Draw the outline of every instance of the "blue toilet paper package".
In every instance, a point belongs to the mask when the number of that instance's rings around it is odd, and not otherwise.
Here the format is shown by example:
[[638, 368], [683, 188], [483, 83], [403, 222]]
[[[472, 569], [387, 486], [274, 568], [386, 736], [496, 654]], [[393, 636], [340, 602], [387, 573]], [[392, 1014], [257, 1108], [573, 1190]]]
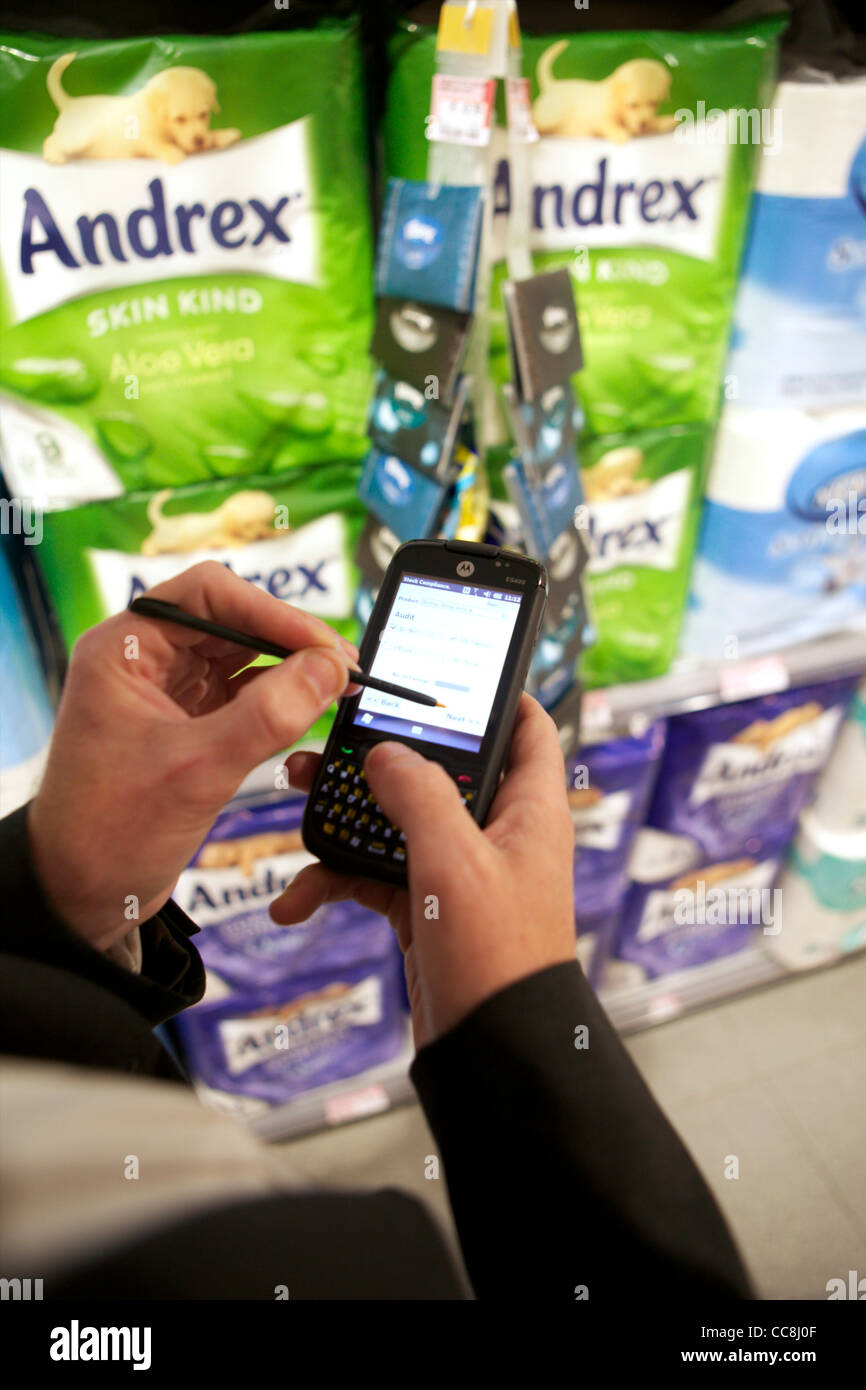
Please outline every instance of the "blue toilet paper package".
[[0, 535], [0, 815], [6, 815], [30, 799], [40, 780], [53, 723], [53, 713], [35, 643], [14, 579], [8, 552], [11, 543], [8, 536]]
[[862, 619], [866, 596], [866, 400], [862, 406], [815, 412], [726, 406], [722, 414], [707, 489], [681, 645], [686, 654], [715, 660], [732, 655], [747, 657], [834, 631]]
[[739, 404], [752, 407], [818, 409], [866, 402], [866, 119], [866, 77], [839, 78], [811, 69], [779, 84], [773, 100], [778, 138], [762, 152], [736, 303], [727, 381]]

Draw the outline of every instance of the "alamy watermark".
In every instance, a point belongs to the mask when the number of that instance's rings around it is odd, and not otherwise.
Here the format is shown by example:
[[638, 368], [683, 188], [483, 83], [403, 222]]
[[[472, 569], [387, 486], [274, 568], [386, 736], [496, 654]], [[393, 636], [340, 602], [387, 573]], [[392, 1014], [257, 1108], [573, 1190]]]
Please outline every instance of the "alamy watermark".
[[674, 922], [678, 925], [762, 925], [764, 935], [777, 935], [782, 929], [782, 894], [780, 889], [735, 887], [707, 884], [705, 880], [698, 880], [693, 888], [681, 888], [674, 891]]
[[768, 154], [779, 154], [782, 144], [782, 114], [779, 108], [733, 108], [729, 109], [709, 108], [703, 100], [698, 100], [694, 114], [689, 108], [680, 108], [675, 113], [674, 139], [679, 143], [701, 145], [762, 145]]
[[25, 545], [39, 545], [43, 537], [43, 514], [41, 508], [30, 499], [8, 498], [0, 498], [0, 535], [23, 535]]
[[21, 1278], [17, 1277], [11, 1278], [5, 1277], [0, 1279], [0, 1301], [41, 1301], [43, 1297], [43, 1279]]
[[850, 488], [846, 497], [831, 497], [826, 500], [826, 509], [827, 513], [826, 528], [829, 534], [848, 534], [866, 536], [866, 493], [864, 489], [866, 478], [864, 478], [857, 488]]

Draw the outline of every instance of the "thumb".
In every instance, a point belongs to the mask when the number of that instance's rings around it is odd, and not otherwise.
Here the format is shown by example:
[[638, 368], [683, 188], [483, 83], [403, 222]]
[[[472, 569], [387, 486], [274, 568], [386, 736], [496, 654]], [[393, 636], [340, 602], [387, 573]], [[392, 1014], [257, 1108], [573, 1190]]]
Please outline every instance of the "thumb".
[[305, 648], [273, 667], [265, 669], [222, 708], [195, 721], [195, 730], [212, 750], [220, 768], [238, 784], [259, 764], [301, 738], [348, 685], [348, 660], [340, 649], [327, 645], [316, 645]]
[[468, 854], [475, 838], [483, 842], [482, 833], [465, 808], [455, 784], [442, 766], [423, 757], [420, 753], [401, 743], [384, 742], [375, 745], [364, 760], [364, 771], [373, 794], [387, 816], [403, 830], [407, 840], [411, 870], [424, 872], [442, 862], [443, 848], [447, 846], [449, 854]]

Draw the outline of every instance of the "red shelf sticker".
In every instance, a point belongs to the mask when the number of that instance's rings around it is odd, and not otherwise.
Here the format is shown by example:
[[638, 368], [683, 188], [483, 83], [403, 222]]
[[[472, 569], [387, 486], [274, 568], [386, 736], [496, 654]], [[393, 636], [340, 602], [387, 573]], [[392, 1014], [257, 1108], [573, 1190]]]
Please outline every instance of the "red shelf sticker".
[[581, 698], [581, 708], [580, 719], [582, 732], [586, 733], [609, 729], [612, 724], [612, 714], [610, 702], [607, 692], [602, 689], [584, 691]]
[[519, 141], [527, 143], [537, 141], [539, 137], [532, 115], [529, 79], [524, 77], [506, 79], [506, 98], [507, 120], [510, 133]]
[[377, 1083], [369, 1085], [331, 1098], [324, 1103], [324, 1115], [327, 1122], [334, 1125], [388, 1110], [390, 1103], [386, 1089]]
[[664, 993], [651, 998], [648, 1007], [648, 1017], [653, 1022], [661, 1022], [676, 1016], [683, 1011], [683, 1002], [681, 996], [675, 993]]
[[492, 115], [496, 84], [495, 79], [474, 79], [437, 74], [433, 77], [431, 111], [427, 121], [426, 137], [433, 141], [481, 146], [490, 142]]

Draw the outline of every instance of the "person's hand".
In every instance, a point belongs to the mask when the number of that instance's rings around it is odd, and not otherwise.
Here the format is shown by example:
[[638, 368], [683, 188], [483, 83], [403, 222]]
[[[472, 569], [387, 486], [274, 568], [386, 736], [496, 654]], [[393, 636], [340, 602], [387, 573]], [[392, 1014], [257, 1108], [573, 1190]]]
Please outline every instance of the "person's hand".
[[246, 670], [255, 653], [226, 641], [126, 611], [85, 632], [73, 650], [42, 784], [27, 814], [33, 864], [47, 898], [58, 916], [103, 951], [162, 908], [178, 878], [224, 805], [252, 769], [302, 736], [347, 685], [349, 660], [357, 660], [357, 650], [319, 619], [289, 606], [214, 562], [204, 562], [148, 591], [193, 613], [294, 649], [294, 655], [277, 665]]
[[[408, 850], [409, 891], [370, 880], [340, 875], [317, 863], [302, 870], [269, 909], [274, 922], [286, 925], [306, 919], [321, 904], [349, 897], [389, 918], [403, 952], [417, 1048], [456, 1025], [483, 1001], [510, 984], [553, 964], [577, 959], [573, 901], [573, 826], [567, 803], [565, 774], [555, 725], [538, 703], [524, 694], [519, 710], [505, 778], [495, 795], [484, 831], [467, 814], [454, 783], [441, 766], [399, 743], [380, 743], [369, 752], [364, 765], [370, 788], [388, 817], [406, 832]], [[286, 761], [293, 786], [310, 789], [318, 756], [299, 752]]]

